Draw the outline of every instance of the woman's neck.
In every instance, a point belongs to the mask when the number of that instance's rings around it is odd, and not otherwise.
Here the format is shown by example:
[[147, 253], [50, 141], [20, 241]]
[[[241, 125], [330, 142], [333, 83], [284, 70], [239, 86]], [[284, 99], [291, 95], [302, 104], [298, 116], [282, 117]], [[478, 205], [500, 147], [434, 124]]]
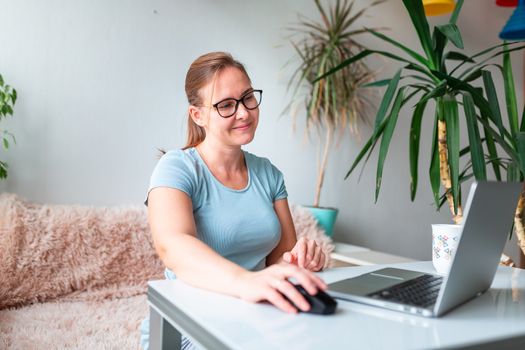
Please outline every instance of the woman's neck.
[[221, 173], [229, 174], [242, 171], [246, 168], [243, 151], [240, 146], [228, 147], [210, 144], [209, 142], [204, 141], [195, 147], [201, 157], [205, 162], [209, 168]]

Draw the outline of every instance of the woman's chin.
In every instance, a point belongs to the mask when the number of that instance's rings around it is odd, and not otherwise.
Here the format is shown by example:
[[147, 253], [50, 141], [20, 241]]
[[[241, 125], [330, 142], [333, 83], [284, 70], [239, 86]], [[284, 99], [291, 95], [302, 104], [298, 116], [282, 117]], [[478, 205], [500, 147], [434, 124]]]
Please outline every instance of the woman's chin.
[[241, 141], [241, 145], [245, 145], [248, 144], [253, 141], [254, 138], [253, 135], [251, 137], [247, 138], [246, 139]]
[[243, 146], [249, 144], [254, 139], [253, 135], [252, 137], [239, 138], [234, 141], [235, 146], [236, 145]]
[[251, 132], [249, 133], [245, 133], [241, 135], [236, 135], [233, 137], [232, 138], [233, 143], [237, 145], [245, 145], [249, 143], [254, 139], [255, 133]]

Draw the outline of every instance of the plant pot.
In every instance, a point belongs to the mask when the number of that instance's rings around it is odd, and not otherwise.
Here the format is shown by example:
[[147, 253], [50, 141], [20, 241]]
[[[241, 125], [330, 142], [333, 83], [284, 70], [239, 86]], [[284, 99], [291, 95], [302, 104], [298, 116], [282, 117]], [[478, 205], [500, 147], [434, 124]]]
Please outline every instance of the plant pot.
[[450, 224], [432, 224], [432, 261], [434, 267], [439, 274], [447, 275], [450, 269], [461, 235], [462, 229], [462, 225]]
[[310, 211], [310, 212], [317, 221], [319, 226], [323, 229], [328, 237], [332, 237], [333, 233], [333, 229], [336, 219], [338, 213], [338, 209], [334, 208], [330, 208], [307, 206], [302, 207], [306, 209]]

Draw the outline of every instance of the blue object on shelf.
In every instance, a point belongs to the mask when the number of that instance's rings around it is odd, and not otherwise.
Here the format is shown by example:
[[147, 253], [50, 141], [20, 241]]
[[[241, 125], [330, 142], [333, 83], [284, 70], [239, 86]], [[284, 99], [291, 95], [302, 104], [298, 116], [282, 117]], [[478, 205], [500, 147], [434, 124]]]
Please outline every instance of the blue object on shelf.
[[333, 230], [338, 212], [338, 209], [334, 208], [313, 207], [309, 206], [302, 206], [306, 209], [310, 211], [310, 212], [317, 221], [319, 226], [323, 229], [328, 237], [332, 237], [333, 233]]
[[525, 0], [520, 0], [518, 5], [511, 16], [499, 35], [500, 38], [506, 40], [525, 40]]

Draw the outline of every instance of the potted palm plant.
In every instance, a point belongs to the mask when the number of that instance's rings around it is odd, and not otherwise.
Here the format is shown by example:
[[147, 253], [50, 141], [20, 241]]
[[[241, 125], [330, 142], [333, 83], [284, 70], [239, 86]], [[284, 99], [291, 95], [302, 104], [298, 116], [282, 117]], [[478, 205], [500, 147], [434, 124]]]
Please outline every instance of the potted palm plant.
[[320, 199], [327, 163], [335, 138], [340, 137], [348, 130], [352, 133], [357, 133], [358, 122], [366, 118], [365, 112], [369, 103], [368, 92], [359, 87], [373, 79], [373, 73], [362, 60], [348, 65], [328, 77], [321, 84], [314, 84], [315, 78], [327, 72], [365, 49], [354, 37], [366, 31], [362, 29], [353, 29], [354, 24], [365, 12], [367, 8], [383, 2], [383, 0], [371, 3], [369, 7], [354, 11], [354, 1], [346, 0], [338, 0], [329, 8], [324, 8], [319, 0], [315, 0], [315, 4], [322, 20], [316, 21], [300, 17], [299, 23], [291, 28], [290, 42], [296, 53], [295, 61], [300, 61], [290, 79], [288, 89], [293, 89], [290, 102], [283, 113], [290, 111], [296, 111], [299, 104], [305, 103], [307, 128], [315, 130], [323, 150], [318, 163], [314, 202], [310, 209], [327, 234], [331, 236], [337, 209], [320, 207]]
[[[423, 55], [403, 44], [374, 30], [368, 32], [403, 52], [401, 56], [388, 51], [365, 50], [314, 80], [320, 84], [329, 76], [371, 54], [378, 54], [404, 64], [391, 78], [368, 85], [373, 86], [387, 86], [376, 116], [373, 133], [352, 164], [346, 176], [350, 175], [361, 161], [366, 160], [380, 140], [376, 177], [375, 197], [377, 202], [380, 191], [384, 165], [400, 111], [408, 103], [414, 107], [411, 111], [411, 125], [409, 137], [410, 181], [410, 194], [413, 201], [417, 193], [419, 152], [422, 118], [431, 115], [434, 120], [434, 129], [432, 134], [429, 175], [430, 184], [438, 209], [447, 201], [455, 223], [460, 223], [462, 219], [460, 183], [473, 177], [479, 180], [487, 180], [487, 165], [492, 167], [497, 180], [502, 180], [501, 168], [505, 169], [509, 178], [523, 180], [525, 156], [525, 121], [518, 121], [509, 55], [512, 51], [524, 49], [523, 45], [518, 42], [493, 46], [469, 56], [463, 53], [463, 41], [456, 23], [464, 0], [458, 1], [448, 23], [435, 26], [431, 34], [421, 1], [403, 0], [419, 39]], [[499, 70], [503, 73], [510, 130], [504, 129], [491, 70]], [[468, 141], [466, 147], [460, 148], [460, 108], [463, 112], [467, 126]], [[502, 54], [504, 58], [503, 67], [493, 63], [494, 59]], [[497, 143], [508, 156], [508, 161], [498, 155]], [[460, 157], [466, 158], [466, 167], [460, 171]]]
[[[17, 95], [16, 90], [10, 86], [4, 83], [2, 75], [0, 73], [0, 121], [8, 116], [12, 116], [13, 112], [13, 108], [16, 101]], [[13, 134], [6, 130], [0, 129], [0, 137], [2, 140], [2, 146], [4, 150], [8, 149], [10, 145], [10, 140], [15, 143], [15, 138]], [[0, 160], [0, 179], [5, 179], [7, 176], [7, 168], [8, 166], [6, 162]]]
[[[410, 185], [411, 199], [415, 198], [417, 189], [419, 149], [422, 118], [426, 115], [434, 115], [434, 127], [429, 177], [436, 204], [440, 207], [445, 197], [448, 202], [455, 222], [461, 222], [460, 185], [459, 155], [470, 156], [467, 172], [460, 173], [462, 179], [472, 175], [479, 180], [486, 179], [486, 161], [483, 149], [485, 145], [497, 178], [501, 178], [498, 163], [491, 160], [497, 155], [495, 148], [496, 139], [490, 134], [481, 137], [478, 125], [484, 121], [496, 122], [494, 99], [494, 88], [489, 69], [493, 58], [512, 51], [523, 49], [518, 43], [511, 43], [509, 48], [503, 44], [497, 45], [470, 56], [462, 53], [463, 43], [459, 29], [455, 24], [464, 0], [458, 1], [448, 24], [435, 26], [431, 37], [421, 1], [403, 0], [419, 38], [423, 50], [424, 56], [397, 41], [374, 30], [369, 32], [404, 52], [408, 57], [397, 55], [389, 51], [365, 50], [316, 79], [320, 82], [344, 67], [374, 53], [393, 59], [404, 64], [392, 78], [367, 85], [376, 86], [386, 85], [387, 87], [376, 116], [373, 134], [356, 158], [346, 176], [351, 174], [367, 153], [371, 152], [381, 140], [376, 178], [376, 201], [379, 194], [384, 163], [401, 108], [415, 98], [415, 107], [412, 111], [411, 127], [409, 141], [410, 153]], [[468, 138], [469, 146], [460, 150], [459, 105], [462, 105], [467, 123]], [[455, 48], [445, 52], [448, 43], [452, 44]], [[444, 196], [440, 196], [440, 182], [443, 187]], [[476, 85], [480, 80], [488, 82], [480, 86]], [[453, 68], [449, 67], [452, 62], [457, 62]], [[432, 99], [435, 104], [427, 104]]]

